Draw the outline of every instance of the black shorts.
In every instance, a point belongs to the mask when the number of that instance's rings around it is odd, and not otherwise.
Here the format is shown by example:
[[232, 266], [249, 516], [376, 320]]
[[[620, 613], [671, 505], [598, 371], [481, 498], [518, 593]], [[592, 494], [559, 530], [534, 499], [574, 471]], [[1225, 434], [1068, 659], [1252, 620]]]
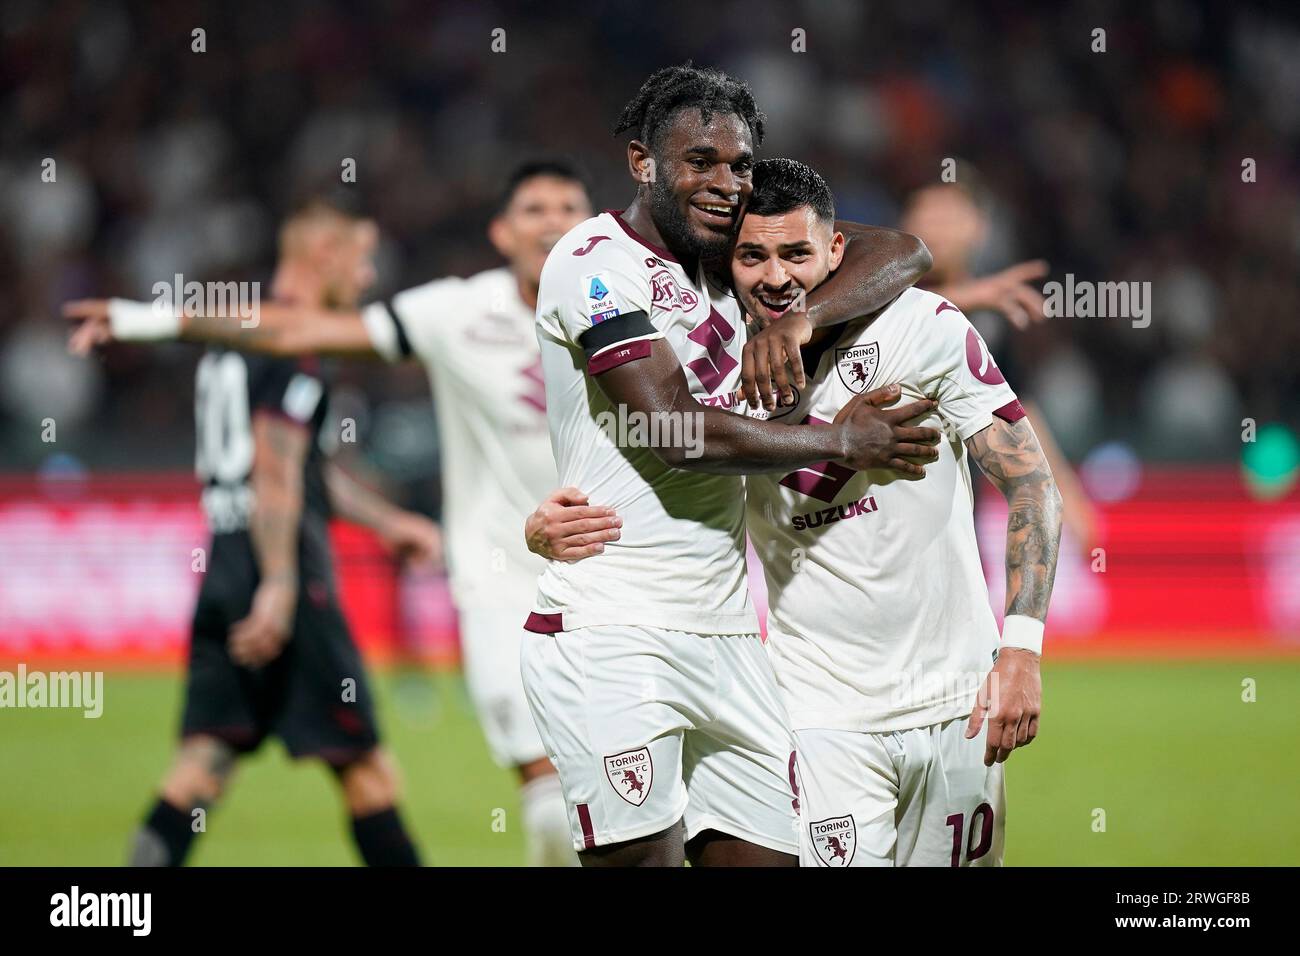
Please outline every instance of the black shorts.
[[205, 580], [194, 615], [181, 736], [201, 734], [217, 737], [243, 754], [256, 750], [268, 735], [280, 737], [292, 757], [317, 756], [336, 767], [347, 765], [378, 745], [379, 738], [370, 689], [360, 655], [331, 591], [323, 582], [309, 583], [300, 591], [293, 634], [278, 657], [263, 667], [251, 670], [232, 661], [227, 644], [230, 627], [249, 613], [253, 581], [238, 567], [233, 574], [214, 577], [215, 566]]

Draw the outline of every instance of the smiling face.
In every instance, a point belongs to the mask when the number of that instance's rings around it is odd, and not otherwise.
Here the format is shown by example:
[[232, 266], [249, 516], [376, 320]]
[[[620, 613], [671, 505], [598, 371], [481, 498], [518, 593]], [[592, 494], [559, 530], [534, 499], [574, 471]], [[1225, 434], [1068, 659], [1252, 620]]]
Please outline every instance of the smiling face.
[[714, 113], [706, 124], [696, 108], [681, 109], [670, 124], [658, 134], [653, 152], [653, 179], [650, 185], [650, 206], [654, 224], [667, 245], [676, 252], [706, 258], [726, 253], [733, 238], [739, 210], [750, 194], [753, 162], [752, 136], [745, 120], [733, 113]]
[[784, 213], [769, 215], [746, 214], [742, 220], [731, 260], [734, 287], [747, 313], [762, 327], [783, 315], [820, 284], [841, 262], [845, 242], [843, 234], [835, 231], [833, 222], [821, 219], [809, 204]]
[[538, 174], [522, 181], [515, 190], [506, 206], [489, 226], [489, 237], [500, 254], [509, 261], [516, 274], [524, 283], [534, 286], [538, 284], [542, 268], [552, 247], [566, 232], [591, 215], [590, 201], [582, 182], [554, 175]]

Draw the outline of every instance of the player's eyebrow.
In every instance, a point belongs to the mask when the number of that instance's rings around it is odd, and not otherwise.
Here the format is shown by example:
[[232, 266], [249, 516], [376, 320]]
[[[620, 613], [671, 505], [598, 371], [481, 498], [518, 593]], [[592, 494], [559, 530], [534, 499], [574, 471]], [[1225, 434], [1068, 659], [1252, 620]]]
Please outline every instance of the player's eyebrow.
[[[720, 152], [717, 147], [706, 145], [697, 145], [691, 147], [686, 150], [686, 155], [698, 154], [710, 158], [716, 158]], [[753, 156], [752, 151], [748, 149], [743, 149], [731, 163], [752, 161]]]
[[[776, 248], [779, 253], [802, 251], [811, 248], [812, 244], [809, 239], [801, 239], [790, 242], [778, 243]], [[767, 246], [761, 243], [750, 241], [736, 243], [736, 250], [751, 249], [761, 251], [767, 251]]]

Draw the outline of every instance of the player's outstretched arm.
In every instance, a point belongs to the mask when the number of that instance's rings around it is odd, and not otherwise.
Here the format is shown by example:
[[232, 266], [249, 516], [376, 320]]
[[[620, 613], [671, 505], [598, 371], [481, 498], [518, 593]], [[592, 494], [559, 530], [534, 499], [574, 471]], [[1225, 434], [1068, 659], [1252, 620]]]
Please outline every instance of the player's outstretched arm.
[[686, 470], [720, 474], [748, 474], [793, 469], [828, 460], [842, 462], [856, 469], [889, 469], [908, 476], [924, 476], [923, 463], [937, 459], [938, 430], [906, 424], [930, 411], [937, 403], [926, 399], [887, 410], [878, 406], [896, 400], [901, 393], [896, 385], [854, 397], [830, 425], [789, 426], [749, 418], [734, 412], [701, 405], [693, 398], [682, 366], [669, 344], [662, 338], [651, 341], [649, 355], [598, 373], [594, 379], [615, 407], [647, 416], [641, 420], [671, 423], [659, 433], [675, 434], [684, 440], [654, 446], [652, 450], [665, 464]]
[[753, 336], [744, 347], [742, 366], [742, 388], [751, 408], [761, 403], [770, 411], [776, 402], [770, 382], [786, 403], [791, 399], [791, 383], [801, 388], [806, 384], [799, 347], [809, 342], [815, 329], [838, 325], [881, 310], [922, 277], [931, 268], [932, 258], [924, 243], [915, 236], [887, 228], [837, 221], [835, 227], [847, 240], [841, 265], [830, 277], [807, 296], [806, 311], [787, 313]]
[[298, 542], [303, 503], [303, 465], [311, 441], [309, 429], [282, 416], [263, 412], [253, 416], [254, 457], [250, 482], [255, 502], [249, 521], [249, 534], [260, 574], [249, 615], [232, 626], [228, 642], [232, 658], [244, 666], [259, 667], [276, 658], [291, 635], [296, 608], [298, 588]]
[[928, 288], [955, 305], [967, 315], [984, 310], [996, 311], [1005, 317], [1016, 329], [1024, 330], [1046, 318], [1044, 296], [1036, 286], [1036, 282], [1048, 274], [1048, 263], [1041, 259], [1018, 263], [996, 273], [939, 286]]
[[313, 354], [364, 357], [378, 357], [360, 313], [273, 303], [260, 304], [255, 315], [241, 316], [235, 312], [178, 315], [154, 309], [153, 304], [121, 299], [86, 299], [65, 303], [62, 314], [78, 324], [71, 336], [68, 348], [75, 354], [86, 355], [95, 347], [113, 341], [164, 341], [179, 340], [220, 344], [242, 350], [280, 356]]
[[428, 565], [441, 565], [443, 553], [441, 528], [426, 516], [397, 507], [353, 478], [334, 462], [328, 462], [324, 472], [332, 512], [344, 520], [368, 528], [375, 533], [388, 551], [405, 560]]
[[587, 495], [575, 487], [566, 487], [553, 492], [526, 520], [524, 533], [527, 546], [531, 552], [549, 560], [574, 562], [603, 552], [605, 542], [618, 540], [621, 536], [622, 521], [613, 508], [591, 506]]
[[1015, 747], [1028, 745], [1037, 734], [1041, 700], [1040, 660], [1043, 628], [1052, 591], [1060, 540], [1062, 500], [1048, 463], [1027, 416], [1011, 422], [996, 417], [991, 425], [968, 438], [965, 444], [971, 456], [1007, 500], [1009, 508], [1006, 548], [1006, 614], [998, 659], [978, 697], [967, 730], [967, 738], [974, 737], [988, 719], [985, 765], [1005, 761]]

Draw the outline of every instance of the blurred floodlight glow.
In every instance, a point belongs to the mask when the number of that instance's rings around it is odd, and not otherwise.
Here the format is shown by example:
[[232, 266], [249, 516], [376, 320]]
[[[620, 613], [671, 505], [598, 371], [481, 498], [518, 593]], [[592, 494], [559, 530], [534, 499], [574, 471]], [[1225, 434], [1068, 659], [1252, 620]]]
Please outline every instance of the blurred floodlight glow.
[[1257, 498], [1268, 500], [1284, 497], [1295, 485], [1300, 469], [1300, 444], [1295, 436], [1284, 424], [1270, 423], [1259, 428], [1255, 442], [1245, 442], [1242, 457], [1242, 470], [1247, 486]]
[[1126, 443], [1115, 441], [1101, 444], [1087, 455], [1080, 469], [1080, 476], [1089, 494], [1094, 500], [1104, 502], [1115, 502], [1127, 499], [1135, 493], [1141, 481], [1142, 465], [1134, 451]]

